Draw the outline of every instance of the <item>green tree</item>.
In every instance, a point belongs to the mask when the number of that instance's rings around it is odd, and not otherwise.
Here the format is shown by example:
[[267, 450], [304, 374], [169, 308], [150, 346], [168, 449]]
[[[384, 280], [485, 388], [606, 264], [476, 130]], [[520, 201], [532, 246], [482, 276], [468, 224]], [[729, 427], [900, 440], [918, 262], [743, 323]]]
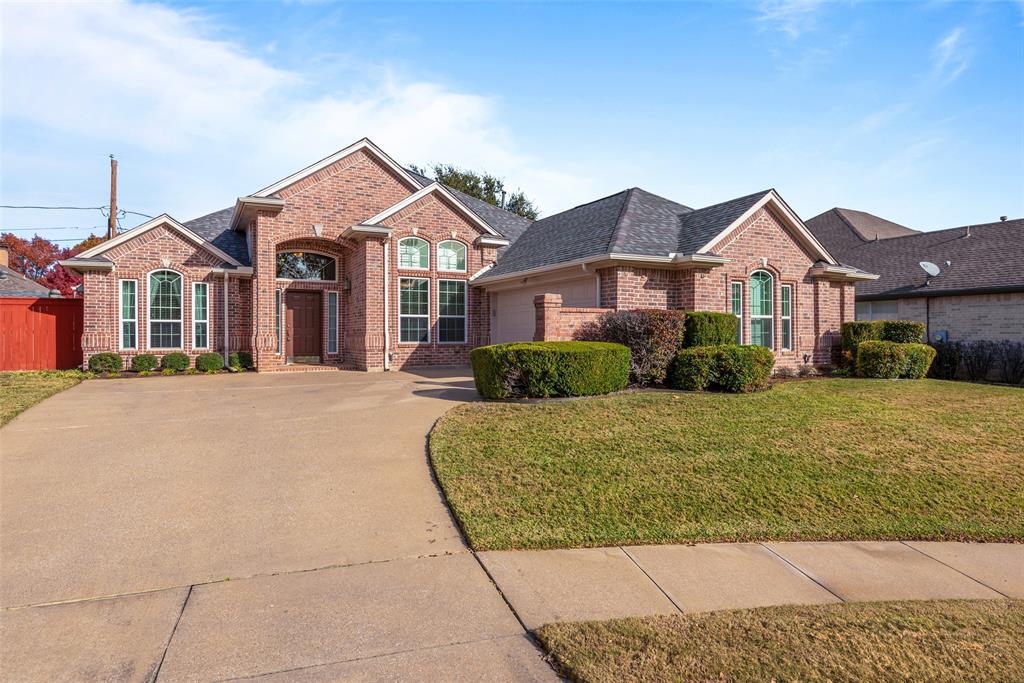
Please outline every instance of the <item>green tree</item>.
[[450, 164], [434, 164], [428, 169], [411, 164], [410, 169], [421, 175], [430, 176], [443, 184], [510, 212], [534, 220], [539, 214], [539, 209], [520, 189], [510, 194], [505, 190], [504, 182], [493, 175], [459, 168]]

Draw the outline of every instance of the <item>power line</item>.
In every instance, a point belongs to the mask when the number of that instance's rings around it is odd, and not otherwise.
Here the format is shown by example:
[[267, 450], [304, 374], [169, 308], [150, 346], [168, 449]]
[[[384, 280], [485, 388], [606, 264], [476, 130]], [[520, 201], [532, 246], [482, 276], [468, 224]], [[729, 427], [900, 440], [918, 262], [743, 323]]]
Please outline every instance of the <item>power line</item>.
[[22, 209], [45, 210], [102, 210], [108, 208], [103, 206], [93, 207], [69, 206], [44, 206], [22, 205], [0, 205], [0, 208], [9, 209]]
[[26, 228], [0, 228], [0, 231], [7, 232], [26, 232], [33, 231], [37, 232], [41, 231], [58, 230], [93, 230], [102, 229], [103, 226], [94, 226], [90, 228], [79, 226], [56, 226], [52, 227]]

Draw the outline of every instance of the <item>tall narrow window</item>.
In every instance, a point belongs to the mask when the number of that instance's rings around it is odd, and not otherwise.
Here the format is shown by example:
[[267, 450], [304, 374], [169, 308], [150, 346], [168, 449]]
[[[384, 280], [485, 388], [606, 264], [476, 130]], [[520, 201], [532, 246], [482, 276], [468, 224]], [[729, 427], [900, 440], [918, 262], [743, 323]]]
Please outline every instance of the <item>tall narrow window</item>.
[[153, 349], [180, 349], [182, 345], [182, 276], [178, 273], [168, 270], [158, 270], [149, 275], [149, 347]]
[[138, 284], [136, 280], [120, 280], [120, 349], [137, 349], [137, 288]]
[[466, 343], [466, 282], [462, 280], [438, 280], [438, 341], [442, 343]]
[[743, 282], [731, 282], [731, 305], [732, 313], [736, 316], [738, 321], [737, 330], [737, 344], [743, 344]]
[[773, 277], [765, 271], [757, 271], [751, 276], [750, 283], [751, 315], [750, 313], [751, 344], [774, 348], [774, 332], [773, 327], [774, 317]]
[[422, 343], [429, 342], [429, 280], [425, 278], [399, 278], [399, 285], [400, 292], [399, 311], [400, 342], [411, 343]]
[[208, 334], [209, 330], [208, 315], [208, 285], [204, 282], [195, 282], [193, 286], [193, 348], [200, 349], [205, 349], [209, 347], [209, 343]]
[[415, 237], [408, 237], [399, 241], [398, 251], [399, 253], [399, 267], [405, 269], [429, 269], [429, 245], [425, 240]]
[[781, 335], [781, 346], [783, 350], [792, 350], [792, 285], [782, 285], [780, 289], [780, 313]]
[[331, 290], [328, 294], [328, 353], [334, 354], [338, 352], [338, 293]]
[[445, 271], [466, 272], [466, 245], [461, 242], [453, 240], [449, 240], [438, 243], [438, 270]]
[[281, 355], [282, 351], [282, 289], [276, 289], [275, 292], [274, 302], [275, 308], [275, 325], [276, 353]]

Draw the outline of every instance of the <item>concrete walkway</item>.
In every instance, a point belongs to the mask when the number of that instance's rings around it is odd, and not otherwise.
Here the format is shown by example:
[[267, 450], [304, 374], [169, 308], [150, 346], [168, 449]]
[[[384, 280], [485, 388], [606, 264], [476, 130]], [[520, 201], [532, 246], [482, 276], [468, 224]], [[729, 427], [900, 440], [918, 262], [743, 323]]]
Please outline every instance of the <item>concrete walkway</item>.
[[782, 605], [891, 600], [1024, 598], [1024, 544], [977, 544], [934, 542], [817, 542], [809, 543], [762, 543], [643, 546], [538, 551], [486, 552], [477, 554], [525, 626], [532, 630], [546, 623]]

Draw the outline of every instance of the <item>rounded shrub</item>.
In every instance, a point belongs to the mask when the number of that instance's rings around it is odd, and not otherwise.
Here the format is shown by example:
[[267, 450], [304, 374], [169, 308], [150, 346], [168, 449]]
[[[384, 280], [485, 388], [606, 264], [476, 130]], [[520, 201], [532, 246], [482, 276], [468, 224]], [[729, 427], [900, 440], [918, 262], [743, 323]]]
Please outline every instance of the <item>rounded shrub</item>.
[[686, 313], [684, 343], [685, 347], [692, 347], [736, 344], [738, 333], [738, 326], [739, 322], [735, 315], [728, 313], [696, 311]]
[[628, 385], [630, 366], [630, 353], [627, 347], [614, 343], [577, 341], [573, 342], [529, 342], [502, 344], [480, 347], [469, 352], [477, 391], [485, 398], [579, 396], [603, 394], [623, 389]]
[[858, 347], [856, 360], [857, 374], [862, 377], [890, 379], [902, 378], [919, 379], [926, 375], [936, 355], [935, 349], [925, 344], [868, 340], [861, 343]]
[[253, 367], [253, 358], [250, 352], [239, 351], [229, 354], [229, 367], [237, 368], [249, 369]]
[[775, 360], [774, 355], [769, 348], [758, 346], [740, 346], [732, 344], [687, 348], [680, 351], [674, 364], [670, 383], [673, 388], [694, 391], [712, 389], [737, 393], [748, 392], [767, 388]]
[[123, 368], [123, 361], [120, 355], [112, 352], [104, 352], [90, 356], [88, 363], [89, 370], [93, 372], [105, 372], [109, 373], [116, 372], [120, 372]]
[[158, 366], [158, 360], [156, 356], [152, 354], [141, 354], [131, 358], [131, 370], [138, 372], [149, 372], [155, 370]]
[[916, 321], [902, 320], [882, 320], [874, 322], [878, 329], [877, 339], [897, 343], [919, 343], [923, 340], [926, 328], [924, 323]]
[[160, 364], [161, 370], [167, 371], [168, 370], [180, 372], [189, 368], [189, 359], [188, 355], [182, 352], [174, 352], [164, 355], [161, 359]]
[[842, 323], [841, 328], [841, 348], [844, 354], [848, 354], [848, 359], [855, 359], [858, 345], [863, 341], [874, 340], [878, 339], [879, 330], [877, 325], [871, 321], [851, 321]]
[[578, 340], [607, 342], [621, 344], [629, 348], [631, 356], [630, 382], [640, 386], [665, 382], [670, 366], [683, 343], [685, 313], [681, 311], [653, 309], [639, 309], [623, 311], [609, 311], [593, 322], [583, 326], [576, 335]]
[[669, 378], [669, 383], [672, 388], [693, 391], [703, 391], [710, 387], [714, 378], [716, 352], [719, 347], [711, 346], [701, 346], [699, 347], [685, 348], [678, 353]]
[[200, 354], [195, 361], [195, 369], [199, 371], [211, 372], [223, 369], [224, 365], [222, 354], [210, 352]]

